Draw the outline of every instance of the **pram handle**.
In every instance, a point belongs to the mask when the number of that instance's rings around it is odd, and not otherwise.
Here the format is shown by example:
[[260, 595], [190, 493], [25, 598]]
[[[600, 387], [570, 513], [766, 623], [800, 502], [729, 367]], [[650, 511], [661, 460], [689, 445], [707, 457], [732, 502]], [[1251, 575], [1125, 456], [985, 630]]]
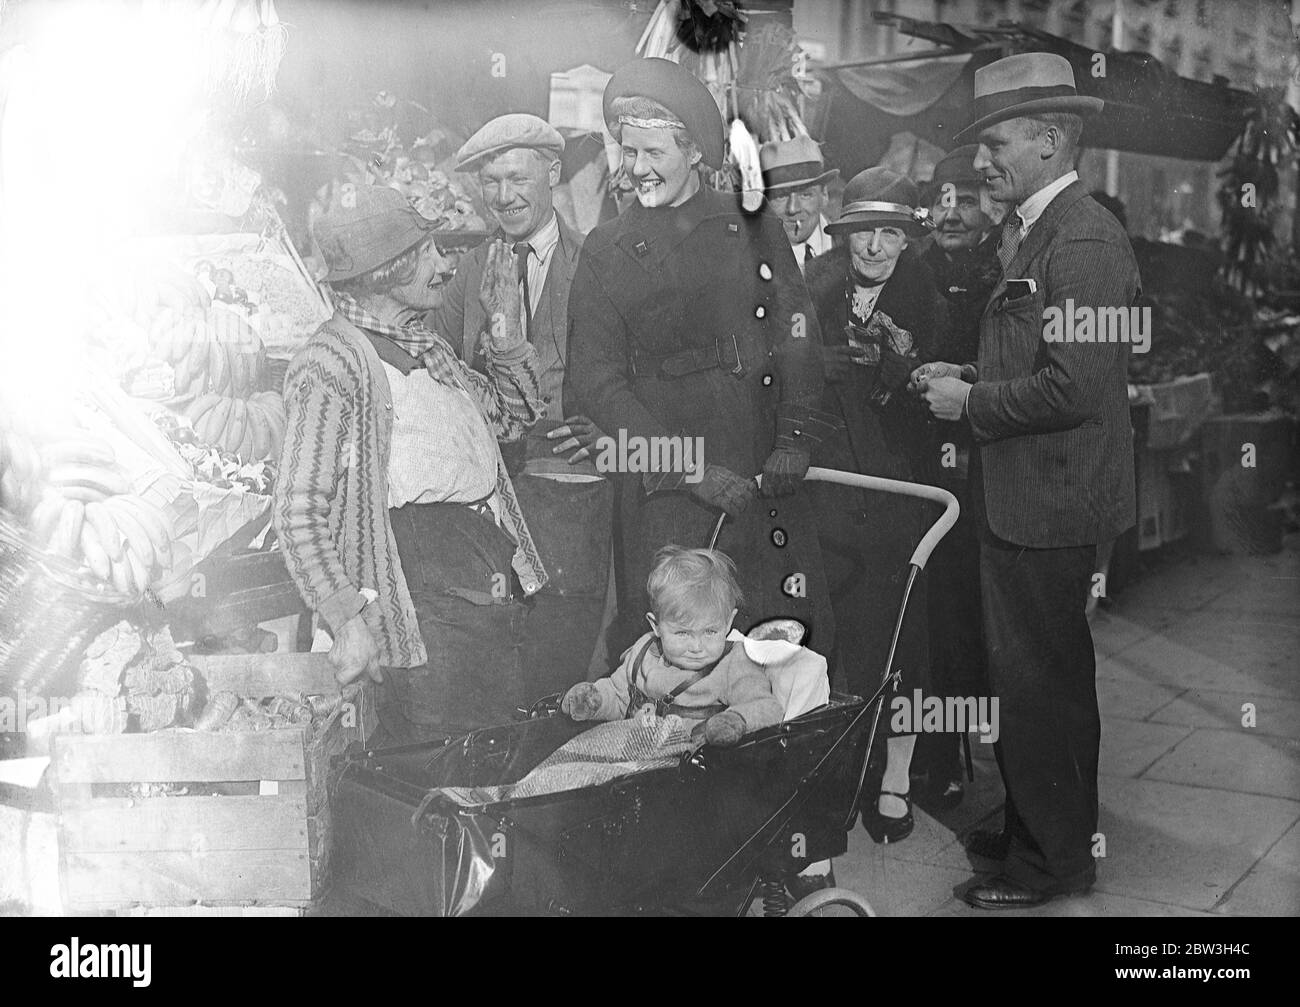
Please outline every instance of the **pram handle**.
[[875, 491], [911, 496], [930, 501], [943, 507], [944, 511], [923, 536], [911, 556], [910, 563], [920, 569], [924, 568], [933, 550], [955, 524], [960, 512], [960, 506], [954, 495], [948, 490], [935, 486], [817, 467], [810, 467], [805, 477], [805, 481], [821, 481]]
[[[924, 568], [933, 550], [957, 521], [960, 511], [959, 503], [950, 491], [934, 486], [811, 466], [805, 476], [805, 481], [819, 481], [888, 493], [912, 496], [938, 504], [945, 510], [921, 539], [911, 556], [910, 563], [920, 569]], [[709, 549], [715, 546], [727, 515], [725, 511], [718, 518], [709, 542]], [[753, 478], [761, 487], [761, 473]]]

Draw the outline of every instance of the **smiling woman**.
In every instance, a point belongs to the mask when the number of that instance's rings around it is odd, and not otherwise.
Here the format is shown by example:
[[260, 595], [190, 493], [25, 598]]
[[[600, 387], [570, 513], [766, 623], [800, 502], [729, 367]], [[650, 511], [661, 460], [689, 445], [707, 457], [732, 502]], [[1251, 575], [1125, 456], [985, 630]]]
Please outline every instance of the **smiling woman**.
[[624, 170], [634, 183], [637, 196], [643, 206], [678, 206], [698, 190], [700, 183], [694, 169], [702, 160], [702, 153], [682, 122], [668, 109], [652, 99], [642, 96], [628, 96], [612, 101], [616, 139], [621, 143]]

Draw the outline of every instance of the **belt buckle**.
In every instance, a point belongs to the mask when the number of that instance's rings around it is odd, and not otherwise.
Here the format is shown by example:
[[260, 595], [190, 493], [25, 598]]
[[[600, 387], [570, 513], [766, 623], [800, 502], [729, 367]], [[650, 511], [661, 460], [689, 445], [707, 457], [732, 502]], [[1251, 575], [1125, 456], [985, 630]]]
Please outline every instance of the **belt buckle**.
[[718, 366], [728, 373], [738, 377], [743, 373], [743, 365], [739, 354], [737, 338], [733, 332], [730, 337], [736, 362], [734, 367], [728, 369], [721, 356], [719, 340], [715, 340], [715, 357], [717, 358]]

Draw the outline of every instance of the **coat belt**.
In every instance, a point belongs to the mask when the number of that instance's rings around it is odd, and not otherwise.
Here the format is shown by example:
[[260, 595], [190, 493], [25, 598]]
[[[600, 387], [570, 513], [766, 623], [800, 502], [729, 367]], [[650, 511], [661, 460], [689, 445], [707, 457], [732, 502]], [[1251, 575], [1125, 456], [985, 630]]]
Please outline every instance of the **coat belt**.
[[637, 349], [632, 350], [630, 358], [631, 375], [636, 378], [654, 377], [672, 379], [707, 370], [718, 368], [739, 378], [745, 372], [740, 347], [747, 337], [734, 335], [718, 338], [706, 345], [669, 354], [649, 354]]

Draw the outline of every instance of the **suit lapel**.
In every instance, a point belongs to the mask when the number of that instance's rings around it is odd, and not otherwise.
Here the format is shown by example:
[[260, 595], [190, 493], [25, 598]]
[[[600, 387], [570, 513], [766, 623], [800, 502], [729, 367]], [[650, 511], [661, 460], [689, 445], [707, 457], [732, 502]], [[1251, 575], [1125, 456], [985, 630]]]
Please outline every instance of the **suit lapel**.
[[1075, 181], [1065, 188], [1051, 201], [1025, 237], [1004, 274], [992, 292], [984, 310], [985, 315], [1005, 292], [1007, 278], [1021, 277], [1024, 266], [1038, 256], [1056, 234], [1058, 224], [1068, 209], [1088, 193], [1081, 181]]

